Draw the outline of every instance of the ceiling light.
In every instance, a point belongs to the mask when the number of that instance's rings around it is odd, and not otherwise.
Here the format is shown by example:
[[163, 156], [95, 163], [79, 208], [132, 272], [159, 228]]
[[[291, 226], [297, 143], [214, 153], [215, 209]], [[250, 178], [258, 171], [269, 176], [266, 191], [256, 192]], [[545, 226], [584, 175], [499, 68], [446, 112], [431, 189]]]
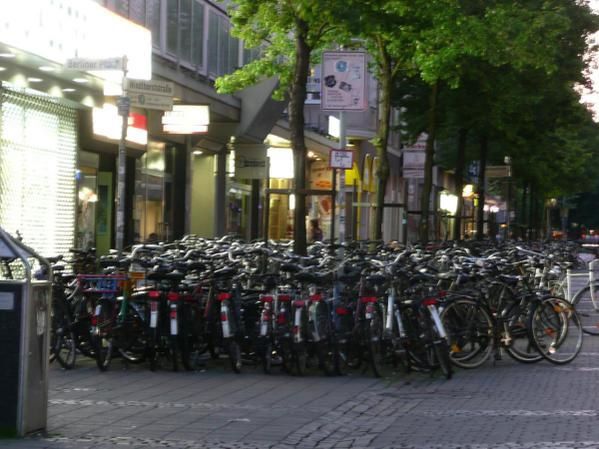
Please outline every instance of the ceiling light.
[[203, 153], [203, 151], [199, 150], [194, 150], [193, 153], [193, 155], [202, 155]]
[[65, 88], [61, 90], [64, 92], [74, 92], [77, 90], [73, 88]]
[[7, 69], [4, 67], [0, 67], [0, 72], [4, 71]]
[[7, 58], [14, 58], [16, 55], [13, 53], [0, 53], [0, 57]]
[[52, 72], [56, 70], [54, 67], [50, 66], [40, 66], [39, 69], [40, 71], [47, 72]]
[[44, 81], [40, 78], [32, 77], [27, 77], [28, 81], [34, 83], [38, 83]]
[[84, 78], [74, 78], [73, 80], [74, 82], [82, 84], [87, 83], [90, 81]]

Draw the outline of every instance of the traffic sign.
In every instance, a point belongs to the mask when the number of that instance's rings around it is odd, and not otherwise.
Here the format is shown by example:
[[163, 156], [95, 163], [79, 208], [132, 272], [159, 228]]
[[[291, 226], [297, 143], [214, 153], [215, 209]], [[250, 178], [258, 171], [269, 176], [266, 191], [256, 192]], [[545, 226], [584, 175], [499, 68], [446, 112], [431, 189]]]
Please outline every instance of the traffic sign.
[[174, 83], [165, 81], [146, 80], [128, 79], [126, 88], [127, 92], [131, 99], [132, 106], [148, 109], [153, 109], [166, 111], [170, 111], [173, 107]]
[[118, 70], [123, 70], [123, 57], [114, 57], [112, 58], [95, 59], [85, 58], [75, 58], [67, 59], [66, 64], [66, 68], [69, 69], [83, 71], [95, 71]]
[[353, 152], [350, 150], [339, 150], [331, 149], [329, 157], [329, 167], [337, 169], [351, 169], [353, 166]]

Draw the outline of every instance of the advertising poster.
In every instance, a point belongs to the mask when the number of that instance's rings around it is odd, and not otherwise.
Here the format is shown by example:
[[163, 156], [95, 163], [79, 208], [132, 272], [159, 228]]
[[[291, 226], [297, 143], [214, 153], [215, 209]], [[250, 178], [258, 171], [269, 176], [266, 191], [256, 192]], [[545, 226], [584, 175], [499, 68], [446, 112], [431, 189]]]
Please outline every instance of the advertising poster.
[[366, 54], [362, 52], [323, 52], [321, 80], [321, 109], [326, 110], [353, 111], [361, 111], [367, 109], [366, 72]]

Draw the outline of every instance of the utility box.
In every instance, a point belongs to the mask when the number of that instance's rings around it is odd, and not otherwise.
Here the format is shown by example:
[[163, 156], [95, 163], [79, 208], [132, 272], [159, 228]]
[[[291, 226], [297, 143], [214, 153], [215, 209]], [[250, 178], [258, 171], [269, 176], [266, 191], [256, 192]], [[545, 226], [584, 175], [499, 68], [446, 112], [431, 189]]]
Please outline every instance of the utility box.
[[[29, 433], [47, 429], [49, 347], [51, 299], [52, 295], [52, 275], [49, 263], [19, 241], [13, 238], [0, 228], [0, 352], [2, 359], [0, 370], [0, 437], [15, 436], [23, 436]], [[42, 276], [34, 276], [36, 272], [45, 274]]]

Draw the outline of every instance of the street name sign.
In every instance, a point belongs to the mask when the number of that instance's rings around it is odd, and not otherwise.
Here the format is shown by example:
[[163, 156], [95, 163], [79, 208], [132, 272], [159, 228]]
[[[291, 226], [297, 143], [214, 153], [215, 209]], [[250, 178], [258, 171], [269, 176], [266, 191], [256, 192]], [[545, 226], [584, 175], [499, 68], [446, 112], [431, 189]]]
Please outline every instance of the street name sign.
[[131, 105], [140, 108], [168, 111], [173, 110], [174, 83], [165, 81], [127, 79], [127, 93], [131, 100]]
[[329, 167], [337, 169], [352, 169], [353, 165], [353, 152], [350, 150], [339, 150], [331, 149], [329, 157]]
[[85, 71], [96, 71], [119, 70], [123, 70], [123, 57], [114, 57], [112, 58], [93, 59], [87, 58], [75, 58], [67, 59], [66, 64], [66, 68], [74, 70]]

